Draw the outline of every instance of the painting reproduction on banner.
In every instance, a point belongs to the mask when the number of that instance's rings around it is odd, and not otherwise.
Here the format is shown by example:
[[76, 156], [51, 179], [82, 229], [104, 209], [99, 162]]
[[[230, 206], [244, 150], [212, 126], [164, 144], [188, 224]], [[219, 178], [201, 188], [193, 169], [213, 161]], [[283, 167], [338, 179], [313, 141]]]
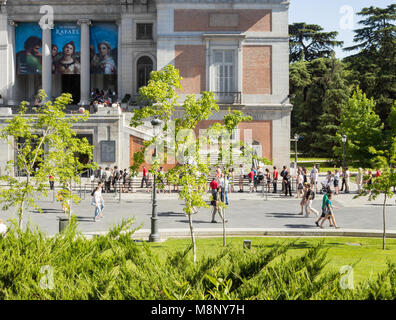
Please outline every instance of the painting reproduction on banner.
[[55, 25], [54, 29], [52, 31], [52, 45], [51, 49], [52, 57], [52, 73], [57, 74], [80, 74], [81, 67], [80, 50], [80, 26], [74, 23], [60, 23]]
[[117, 74], [117, 62], [118, 40], [118, 26], [114, 23], [94, 23], [90, 28], [90, 44], [91, 74], [104, 74], [108, 75]]

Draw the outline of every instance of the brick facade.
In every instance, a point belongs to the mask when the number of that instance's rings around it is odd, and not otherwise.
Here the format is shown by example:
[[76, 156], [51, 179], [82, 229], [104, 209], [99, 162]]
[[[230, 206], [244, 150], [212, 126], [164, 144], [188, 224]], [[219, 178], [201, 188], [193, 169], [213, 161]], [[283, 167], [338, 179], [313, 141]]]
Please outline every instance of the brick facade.
[[249, 10], [251, 9], [234, 10], [230, 9], [226, 10], [202, 10], [194, 9], [190, 10], [178, 9], [174, 11], [174, 32], [195, 31], [239, 31], [243, 32], [247, 31], [256, 32], [271, 32], [272, 28], [272, 14], [271, 10]]
[[183, 88], [182, 93], [187, 94], [198, 94], [202, 91], [206, 91], [206, 47], [203, 45], [175, 45], [175, 67], [180, 70], [180, 74], [183, 78], [181, 83]]
[[[267, 159], [271, 160], [273, 159], [272, 148], [272, 120], [256, 120], [258, 121], [243, 122], [238, 125], [238, 129], [240, 130], [240, 141], [244, 141], [244, 130], [252, 130], [252, 142], [256, 141], [260, 143], [262, 150], [262, 156]], [[199, 122], [195, 131], [197, 137], [200, 129], [206, 129], [215, 123], [223, 123], [223, 121], [211, 120], [206, 120]]]
[[243, 94], [272, 94], [272, 46], [242, 46], [243, 58]]

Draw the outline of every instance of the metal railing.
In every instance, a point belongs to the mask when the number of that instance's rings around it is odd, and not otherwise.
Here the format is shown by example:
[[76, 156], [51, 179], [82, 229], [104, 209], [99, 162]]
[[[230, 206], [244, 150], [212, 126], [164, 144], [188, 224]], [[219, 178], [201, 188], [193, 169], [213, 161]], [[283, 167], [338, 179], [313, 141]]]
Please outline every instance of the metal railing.
[[219, 103], [224, 103], [241, 104], [242, 99], [241, 98], [241, 92], [224, 92], [216, 91], [212, 93], [214, 93], [216, 100], [218, 100]]

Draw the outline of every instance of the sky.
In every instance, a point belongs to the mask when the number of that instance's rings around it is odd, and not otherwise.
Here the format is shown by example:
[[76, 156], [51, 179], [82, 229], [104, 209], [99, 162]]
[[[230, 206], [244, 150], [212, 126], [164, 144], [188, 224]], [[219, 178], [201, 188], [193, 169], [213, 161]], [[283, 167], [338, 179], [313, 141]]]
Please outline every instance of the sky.
[[[362, 8], [372, 6], [384, 8], [394, 3], [394, 0], [309, 0], [290, 0], [289, 17], [289, 24], [297, 22], [305, 22], [308, 24], [317, 24], [323, 27], [325, 32], [336, 31], [339, 33], [337, 40], [344, 41], [344, 48], [353, 45], [354, 29], [358, 29], [362, 27], [357, 23], [363, 18], [356, 15]], [[341, 47], [335, 48], [337, 58], [342, 58], [353, 53], [354, 52], [344, 52]]]

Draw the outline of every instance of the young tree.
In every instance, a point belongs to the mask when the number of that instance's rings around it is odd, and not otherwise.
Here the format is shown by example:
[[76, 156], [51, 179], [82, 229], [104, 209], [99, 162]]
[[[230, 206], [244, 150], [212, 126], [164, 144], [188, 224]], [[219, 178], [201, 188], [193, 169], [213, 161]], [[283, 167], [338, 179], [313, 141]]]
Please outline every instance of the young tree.
[[[195, 134], [193, 130], [200, 121], [208, 119], [213, 112], [218, 112], [219, 108], [216, 103], [212, 93], [204, 91], [199, 99], [192, 95], [187, 96], [183, 104], [179, 106], [176, 90], [181, 88], [179, 71], [171, 65], [167, 65], [163, 70], [152, 72], [148, 85], [140, 89], [140, 93], [144, 100], [148, 101], [148, 105], [140, 110], [136, 110], [131, 120], [131, 126], [135, 127], [143, 123], [143, 119], [151, 117], [155, 117], [159, 119], [163, 122], [163, 133], [171, 131], [171, 139], [172, 143], [168, 147], [167, 151], [176, 155], [179, 165], [168, 171], [168, 181], [177, 181], [180, 187], [179, 198], [183, 200], [185, 205], [183, 210], [189, 219], [189, 225], [193, 248], [193, 261], [196, 262], [196, 244], [192, 218], [192, 214], [196, 213], [199, 207], [208, 207], [204, 199], [206, 186], [206, 177], [209, 173], [209, 166], [199, 154], [199, 145], [195, 138]], [[163, 136], [153, 138], [152, 143], [157, 145], [164, 143]], [[176, 114], [176, 108], [180, 108], [182, 112]], [[170, 124], [172, 119], [174, 122], [174, 129]], [[154, 166], [158, 166], [158, 162], [154, 162]], [[157, 170], [153, 170], [153, 174], [157, 174]]]
[[334, 52], [334, 47], [340, 46], [344, 43], [341, 41], [337, 41], [338, 32], [323, 32], [323, 28], [318, 25], [314, 25], [303, 23], [296, 23], [289, 25], [290, 47], [290, 62], [295, 62], [304, 59], [307, 61], [311, 61], [318, 58], [326, 57], [330, 57], [331, 53]]
[[[374, 147], [380, 150], [384, 149], [383, 136], [382, 131], [384, 126], [379, 117], [374, 111], [375, 103], [373, 99], [368, 99], [358, 86], [353, 95], [344, 106], [341, 111], [340, 125], [340, 129], [337, 135], [338, 145], [342, 146], [341, 138], [344, 133], [347, 137], [346, 150], [346, 158], [357, 163], [359, 165], [366, 167], [370, 165], [375, 156], [370, 147]], [[343, 153], [343, 147], [335, 147], [334, 149], [336, 154], [341, 158]]]
[[381, 168], [381, 175], [378, 177], [373, 179], [372, 185], [366, 185], [359, 195], [355, 196], [355, 198], [368, 195], [370, 201], [378, 198], [382, 193], [384, 197], [383, 208], [383, 250], [385, 250], [386, 232], [386, 210], [387, 200], [392, 198], [394, 194], [393, 190], [396, 186], [396, 137], [394, 137], [390, 149], [385, 151], [377, 151], [373, 148], [371, 151], [377, 155], [373, 162], [375, 166]]
[[[26, 207], [32, 207], [41, 210], [36, 204], [37, 194], [48, 195], [48, 178], [50, 174], [61, 183], [71, 183], [71, 181], [79, 181], [80, 175], [84, 168], [94, 168], [95, 164], [86, 165], [79, 162], [78, 154], [85, 154], [92, 160], [92, 147], [85, 138], [81, 140], [77, 138], [72, 126], [75, 122], [87, 121], [88, 113], [76, 116], [67, 116], [64, 111], [65, 106], [72, 102], [70, 94], [63, 94], [53, 102], [49, 101], [36, 109], [36, 114], [26, 114], [27, 102], [22, 102], [19, 113], [7, 121], [7, 125], [0, 130], [0, 138], [9, 140], [15, 152], [15, 159], [8, 162], [7, 167], [8, 174], [0, 177], [1, 181], [5, 182], [9, 187], [0, 190], [0, 200], [3, 204], [3, 209], [13, 206], [17, 207], [19, 222], [21, 228]], [[26, 179], [18, 179], [12, 175], [12, 168], [18, 168], [26, 175]], [[64, 194], [68, 199], [79, 200], [70, 192]], [[45, 101], [46, 95], [42, 89], [39, 94], [40, 101]]]

